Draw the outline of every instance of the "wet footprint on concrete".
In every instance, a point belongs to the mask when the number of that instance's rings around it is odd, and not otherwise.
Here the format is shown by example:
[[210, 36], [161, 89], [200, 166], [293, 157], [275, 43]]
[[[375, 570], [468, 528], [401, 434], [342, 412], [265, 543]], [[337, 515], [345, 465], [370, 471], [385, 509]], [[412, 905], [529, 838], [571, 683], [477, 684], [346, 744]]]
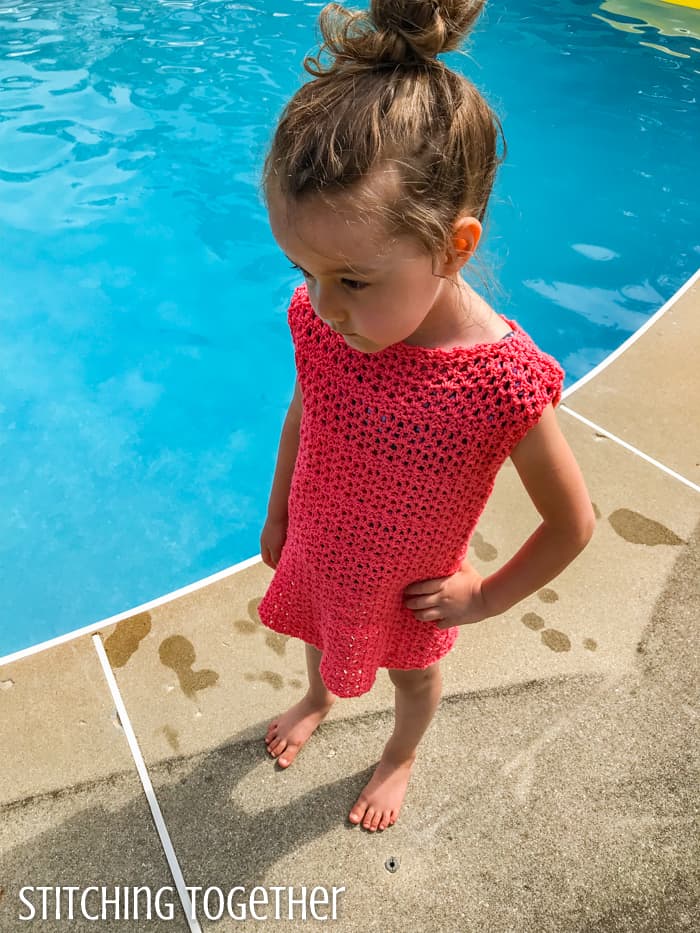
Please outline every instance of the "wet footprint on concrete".
[[255, 598], [250, 600], [247, 607], [248, 611], [248, 618], [235, 620], [233, 624], [237, 631], [241, 634], [248, 634], [252, 635], [261, 630], [262, 623], [261, 623], [258, 612], [258, 607], [263, 598]]
[[[263, 682], [269, 684], [279, 691], [284, 685], [284, 678], [279, 674], [273, 671], [265, 670], [256, 675], [249, 672], [244, 675], [246, 680], [253, 682]], [[304, 682], [298, 678], [292, 678], [287, 680], [287, 684], [294, 688], [303, 688]]]
[[289, 637], [267, 629], [265, 637], [265, 642], [274, 652], [280, 656], [284, 655], [286, 650]]
[[571, 644], [567, 635], [555, 629], [545, 628], [545, 620], [535, 612], [529, 612], [524, 615], [521, 620], [524, 625], [533, 631], [540, 631], [542, 642], [550, 649], [558, 652], [570, 650]]
[[176, 753], [180, 751], [179, 738], [178, 731], [167, 725], [161, 729], [171, 749]]
[[530, 612], [524, 615], [521, 620], [524, 625], [533, 631], [537, 631], [543, 629], [545, 625], [544, 619], [536, 613]]
[[184, 694], [192, 699], [196, 692], [210, 687], [216, 684], [220, 675], [212, 669], [203, 669], [195, 672], [192, 668], [196, 657], [195, 648], [188, 639], [180, 635], [175, 635], [165, 639], [159, 647], [159, 656], [163, 665], [171, 669], [177, 674], [180, 686]]
[[245, 675], [245, 679], [248, 681], [256, 681], [270, 684], [274, 689], [279, 690], [284, 686], [284, 680], [281, 675], [272, 671], [266, 670], [254, 675], [248, 671]]
[[257, 608], [262, 600], [258, 597], [249, 601], [248, 606], [248, 610], [249, 618], [234, 620], [233, 625], [237, 632], [244, 635], [251, 635], [264, 632], [266, 645], [279, 656], [285, 655], [287, 644], [289, 640], [288, 636], [278, 633], [264, 627], [260, 621]]
[[619, 508], [610, 515], [608, 520], [614, 531], [625, 540], [631, 543], [653, 546], [664, 544], [676, 546], [687, 543], [664, 525], [637, 512], [626, 508]]
[[491, 561], [496, 559], [498, 555], [497, 549], [491, 544], [487, 542], [479, 532], [474, 532], [469, 545], [473, 547], [475, 555], [481, 560], [486, 561]]
[[[571, 641], [565, 633], [552, 628], [546, 628], [545, 620], [537, 612], [529, 612], [522, 615], [521, 622], [532, 631], [539, 631], [542, 643], [551, 650], [557, 652], [571, 651]], [[550, 588], [542, 588], [537, 594], [541, 601], [549, 605], [559, 600], [558, 592]]]
[[248, 611], [249, 617], [260, 624], [262, 624], [259, 616], [258, 609], [259, 606], [262, 601], [262, 597], [256, 597], [258, 598], [251, 599], [248, 604]]
[[119, 622], [114, 630], [104, 641], [105, 652], [112, 668], [124, 667], [138, 648], [141, 641], [150, 633], [152, 625], [150, 613], [144, 612]]
[[544, 629], [541, 633], [542, 642], [553, 651], [558, 652], [569, 651], [571, 648], [571, 643], [569, 637], [564, 633], [554, 629]]

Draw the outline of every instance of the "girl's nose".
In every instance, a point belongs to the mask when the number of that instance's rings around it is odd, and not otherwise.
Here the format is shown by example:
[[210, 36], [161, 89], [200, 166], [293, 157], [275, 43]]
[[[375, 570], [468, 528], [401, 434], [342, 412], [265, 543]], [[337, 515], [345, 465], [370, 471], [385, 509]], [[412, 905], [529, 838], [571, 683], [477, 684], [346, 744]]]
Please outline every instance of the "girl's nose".
[[337, 300], [337, 296], [332, 288], [328, 286], [322, 286], [317, 283], [315, 289], [314, 304], [317, 315], [325, 321], [330, 326], [334, 328], [342, 324], [346, 317], [340, 308]]

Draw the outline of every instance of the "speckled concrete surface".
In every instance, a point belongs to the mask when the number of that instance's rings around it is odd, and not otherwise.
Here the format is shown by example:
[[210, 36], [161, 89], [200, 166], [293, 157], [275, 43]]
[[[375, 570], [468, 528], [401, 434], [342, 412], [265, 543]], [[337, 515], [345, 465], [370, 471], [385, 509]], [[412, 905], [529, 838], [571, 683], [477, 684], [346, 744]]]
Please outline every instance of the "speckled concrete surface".
[[[444, 663], [445, 696], [424, 743], [398, 824], [376, 836], [346, 823], [347, 811], [371, 772], [391, 727], [392, 690], [384, 671], [366, 697], [339, 702], [289, 771], [280, 771], [266, 755], [262, 739], [269, 718], [302, 694], [303, 646], [261, 628], [255, 609], [273, 572], [261, 564], [102, 632], [102, 637], [188, 884], [230, 888], [235, 885], [340, 886], [339, 920], [327, 924], [343, 931], [417, 930], [504, 933], [670, 933], [695, 929], [700, 912], [698, 643], [700, 508], [699, 494], [563, 412], [558, 417], [585, 474], [599, 520], [594, 538], [582, 556], [550, 585], [500, 618], [462, 629], [457, 646]], [[166, 863], [91, 640], [85, 638], [0, 668], [0, 743], [5, 752], [0, 779], [0, 930], [65, 929], [63, 923], [21, 923], [12, 916], [19, 885], [44, 883], [169, 884]], [[684, 373], [700, 371], [694, 346], [680, 367], [653, 333], [663, 317], [638, 342], [564, 403], [673, 467], [688, 472], [700, 458], [686, 407], [663, 408], [663, 425], [676, 446], [660, 442], [652, 399], [687, 392]], [[484, 574], [503, 564], [536, 526], [538, 518], [510, 465], [501, 474], [469, 553]], [[690, 290], [670, 312], [674, 328], [693, 334], [700, 296]], [[641, 396], [652, 405], [649, 418], [612, 423], [605, 406], [615, 394], [614, 411]], [[205, 930], [241, 929], [241, 922], [202, 922]], [[182, 916], [157, 928], [186, 929]], [[649, 371], [665, 388], [649, 393]]]
[[[165, 857], [94, 647], [89, 639], [79, 639], [0, 669], [0, 744], [3, 765], [0, 769], [0, 932], [38, 929], [45, 931], [68, 929], [85, 933], [102, 925], [78, 917], [72, 922], [56, 918], [55, 897], [47, 893], [51, 919], [40, 923], [42, 893], [36, 890], [24, 892], [26, 902], [19, 899], [20, 888], [62, 885], [150, 885], [154, 890], [172, 884]], [[184, 931], [189, 928], [177, 903], [172, 922], [143, 922], [138, 929]], [[67, 893], [61, 897], [60, 917], [67, 917]], [[87, 912], [94, 912], [94, 900], [86, 901]]]
[[698, 403], [700, 396], [700, 366], [697, 361], [700, 337], [700, 281], [696, 281], [683, 297], [664, 313], [640, 339], [624, 351], [621, 357], [576, 392], [566, 402], [579, 413], [695, 483], [700, 485], [700, 415]]
[[90, 639], [78, 639], [0, 669], [0, 702], [2, 710], [0, 721], [0, 748], [13, 750], [5, 756], [0, 774], [0, 805], [52, 792], [65, 787], [80, 786], [108, 774], [130, 769], [132, 761], [126, 742], [114, 740], [119, 728], [115, 707], [105, 687], [104, 674]]

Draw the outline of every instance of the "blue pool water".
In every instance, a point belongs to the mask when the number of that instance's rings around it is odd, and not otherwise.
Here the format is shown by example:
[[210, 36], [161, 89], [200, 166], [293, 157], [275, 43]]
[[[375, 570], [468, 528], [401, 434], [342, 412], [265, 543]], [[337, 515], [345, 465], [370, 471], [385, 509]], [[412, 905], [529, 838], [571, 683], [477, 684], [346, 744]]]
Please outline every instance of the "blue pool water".
[[[276, 115], [301, 79], [301, 58], [315, 47], [315, 21], [322, 4], [288, 0], [47, 0], [0, 2], [0, 594], [0, 656], [140, 604], [257, 554], [281, 427], [295, 379], [285, 304], [298, 279], [272, 241], [257, 189], [259, 170]], [[473, 37], [470, 58], [450, 54], [447, 61], [473, 78], [501, 115], [510, 150], [494, 195], [482, 257], [499, 286], [486, 293], [496, 307], [513, 317], [566, 366], [568, 384], [585, 374], [638, 327], [695, 272], [699, 258], [696, 160], [700, 14], [649, 0], [594, 3], [493, 0]]]

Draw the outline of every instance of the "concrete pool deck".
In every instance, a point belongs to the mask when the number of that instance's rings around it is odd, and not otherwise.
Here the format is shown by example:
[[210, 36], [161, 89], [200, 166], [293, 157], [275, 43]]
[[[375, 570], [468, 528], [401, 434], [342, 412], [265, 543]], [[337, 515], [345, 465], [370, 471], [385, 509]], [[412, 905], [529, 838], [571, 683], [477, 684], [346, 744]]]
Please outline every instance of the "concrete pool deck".
[[[290, 770], [282, 771], [267, 757], [262, 739], [269, 719], [301, 696], [304, 676], [303, 646], [263, 629], [255, 611], [273, 572], [259, 561], [203, 588], [100, 630], [96, 643], [89, 634], [0, 666], [0, 930], [96, 930], [102, 924], [79, 920], [22, 921], [30, 909], [19, 900], [19, 888], [46, 885], [173, 886], [170, 869], [127, 735], [133, 731], [184, 881], [191, 887], [267, 886], [271, 904], [256, 909], [274, 921], [274, 886], [340, 888], [335, 922], [318, 894], [317, 914], [338, 931], [454, 931], [458, 933], [667, 933], [697, 929], [700, 913], [698, 623], [700, 604], [700, 428], [700, 283], [698, 278], [618, 355], [567, 394], [559, 409], [559, 422], [583, 469], [598, 519], [596, 534], [580, 558], [548, 586], [498, 619], [463, 628], [456, 647], [444, 662], [444, 699], [424, 743], [398, 824], [373, 835], [346, 822], [347, 811], [370, 774], [391, 728], [393, 690], [385, 670], [365, 697], [338, 702]], [[489, 573], [509, 558], [537, 525], [538, 517], [508, 461], [471, 544], [470, 557], [481, 573]], [[174, 893], [174, 920], [111, 922], [116, 929], [190, 930]], [[199, 912], [200, 929], [227, 931], [257, 925], [255, 920], [208, 920]], [[295, 919], [278, 921], [290, 930], [305, 925], [292, 901]], [[104, 661], [125, 706], [119, 715]], [[24, 892], [40, 913], [41, 894]]]

